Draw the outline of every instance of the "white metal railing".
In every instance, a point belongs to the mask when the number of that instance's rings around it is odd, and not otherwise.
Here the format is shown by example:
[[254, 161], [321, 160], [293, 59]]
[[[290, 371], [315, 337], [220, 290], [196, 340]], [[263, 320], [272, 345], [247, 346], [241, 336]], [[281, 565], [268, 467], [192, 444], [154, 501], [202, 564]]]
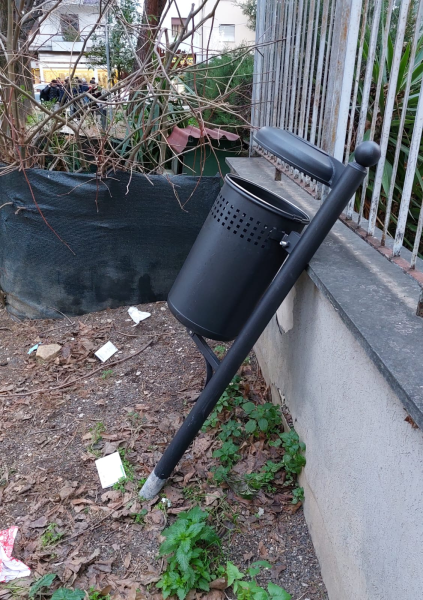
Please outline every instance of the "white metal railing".
[[[346, 163], [351, 159], [355, 146], [364, 139], [374, 139], [381, 145], [381, 161], [370, 173], [356, 197], [352, 199], [346, 210], [345, 219], [351, 220], [369, 236], [376, 236], [385, 255], [394, 259], [400, 256], [407, 261], [407, 268], [412, 275], [422, 251], [423, 148], [422, 142], [423, 122], [423, 0], [286, 0], [258, 0], [252, 116], [252, 127], [271, 125], [287, 129], [312, 142]], [[307, 185], [313, 186], [313, 182], [305, 181]]]

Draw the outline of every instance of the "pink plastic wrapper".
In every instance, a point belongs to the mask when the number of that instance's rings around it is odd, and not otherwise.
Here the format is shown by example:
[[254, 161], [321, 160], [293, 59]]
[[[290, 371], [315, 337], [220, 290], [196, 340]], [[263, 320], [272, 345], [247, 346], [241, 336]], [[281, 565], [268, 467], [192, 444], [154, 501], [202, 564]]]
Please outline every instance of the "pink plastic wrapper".
[[0, 531], [0, 583], [4, 583], [12, 580], [30, 575], [30, 569], [22, 562], [12, 557], [12, 552], [18, 528], [17, 526], [13, 526], [8, 529]]

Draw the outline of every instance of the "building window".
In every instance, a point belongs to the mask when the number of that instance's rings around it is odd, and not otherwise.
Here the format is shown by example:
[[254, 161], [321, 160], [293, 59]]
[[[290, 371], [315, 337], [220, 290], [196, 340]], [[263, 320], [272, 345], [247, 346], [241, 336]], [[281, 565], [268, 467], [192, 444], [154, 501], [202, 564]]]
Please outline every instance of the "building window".
[[79, 18], [77, 14], [61, 14], [60, 19], [61, 33], [64, 41], [73, 42], [80, 41]]
[[235, 42], [235, 25], [229, 24], [219, 25], [219, 35], [222, 41], [225, 42]]
[[171, 18], [172, 37], [175, 38], [179, 36], [184, 26], [185, 26], [186, 20], [185, 18], [179, 19], [181, 18]]

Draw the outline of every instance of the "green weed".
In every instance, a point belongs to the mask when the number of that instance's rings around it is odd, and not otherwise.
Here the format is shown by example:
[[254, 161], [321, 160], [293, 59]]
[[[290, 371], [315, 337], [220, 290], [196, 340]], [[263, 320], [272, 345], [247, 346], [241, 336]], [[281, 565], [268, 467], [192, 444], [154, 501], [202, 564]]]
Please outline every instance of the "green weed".
[[201, 504], [205, 498], [205, 492], [201, 489], [199, 485], [193, 484], [189, 486], [184, 488], [183, 488], [182, 492], [185, 499], [197, 504]]
[[275, 463], [271, 461], [267, 461], [265, 465], [262, 467], [258, 473], [253, 473], [245, 475], [245, 480], [248, 486], [252, 490], [257, 491], [263, 489], [268, 493], [271, 493], [275, 491], [275, 487], [271, 485], [275, 478], [276, 473], [284, 467], [283, 462]]
[[[56, 576], [56, 574], [46, 574], [40, 578], [33, 584], [31, 586], [28, 593], [28, 597], [31, 599], [45, 595], [47, 589], [51, 587]], [[86, 597], [85, 591], [78, 589], [72, 589], [60, 587], [51, 596], [50, 600], [84, 600]], [[88, 598], [91, 600], [96, 600], [100, 598], [108, 599], [106, 598], [99, 596], [92, 596], [89, 592]]]
[[233, 590], [236, 596], [237, 600], [291, 600], [292, 597], [281, 587], [269, 582], [266, 590], [258, 585], [254, 577], [259, 574], [261, 568], [271, 568], [271, 564], [266, 561], [257, 561], [250, 566], [247, 571], [250, 581], [245, 581], [245, 574], [241, 572], [233, 563], [227, 562], [226, 573], [228, 586], [233, 586]]
[[219, 415], [226, 410], [233, 410], [235, 407], [240, 405], [244, 400], [240, 391], [240, 378], [237, 374], [233, 379], [217, 403], [214, 409], [205, 422], [202, 430], [205, 431], [210, 428], [215, 428], [219, 422]]
[[45, 531], [41, 537], [41, 543], [42, 547], [52, 546], [60, 540], [65, 534], [57, 531], [57, 527], [58, 527], [56, 523], [52, 523], [47, 526]]
[[91, 432], [91, 442], [88, 447], [88, 451], [98, 457], [100, 456], [99, 450], [95, 448], [95, 445], [103, 439], [101, 435], [105, 430], [105, 426], [103, 422], [97, 422], [94, 427], [90, 428], [88, 432]]
[[221, 466], [213, 467], [211, 470], [213, 474], [213, 478], [214, 482], [218, 485], [220, 485], [225, 482], [226, 482], [228, 476], [231, 469], [231, 466], [223, 467], [225, 466], [219, 465]]
[[101, 593], [101, 591], [96, 590], [94, 587], [90, 587], [89, 591], [88, 592], [88, 600], [111, 600], [111, 598], [110, 594], [105, 595]]
[[130, 463], [127, 457], [127, 450], [124, 448], [119, 448], [118, 451], [119, 452], [126, 476], [126, 478], [130, 481], [134, 481], [135, 476], [134, 469], [133, 465]]
[[51, 600], [83, 600], [87, 597], [84, 591], [76, 588], [72, 590], [72, 589], [62, 587], [56, 590], [52, 595]]
[[101, 379], [105, 380], [111, 377], [113, 374], [114, 373], [112, 369], [108, 369], [110, 370], [104, 370], [101, 375]]
[[287, 481], [292, 481], [295, 475], [299, 475], [302, 469], [306, 464], [306, 459], [302, 454], [306, 449], [306, 445], [300, 441], [297, 433], [293, 428], [288, 432], [280, 434], [280, 437], [282, 441], [282, 445], [285, 451], [283, 458], [284, 469], [285, 469], [287, 476]]
[[43, 588], [49, 588], [52, 584], [55, 578], [56, 578], [56, 574], [46, 574], [40, 578], [32, 584], [29, 590], [28, 595], [30, 599], [34, 598], [38, 593], [40, 593]]
[[280, 409], [271, 403], [266, 403], [262, 405], [256, 405], [252, 402], [246, 402], [241, 406], [249, 418], [249, 419], [245, 426], [245, 431], [249, 434], [253, 434], [258, 436], [260, 432], [264, 432], [270, 435], [281, 423]]
[[137, 483], [137, 489], [140, 490], [146, 482], [147, 481], [147, 477], [142, 477], [144, 478], [140, 478]]
[[113, 490], [121, 492], [123, 495], [126, 491], [125, 485], [127, 481], [127, 477], [121, 477], [113, 486]]
[[230, 440], [223, 443], [221, 447], [212, 453], [213, 458], [219, 458], [223, 466], [231, 467], [239, 460], [240, 456], [237, 452], [240, 448]]
[[225, 441], [232, 437], [237, 438], [242, 435], [242, 426], [236, 421], [231, 419], [227, 423], [223, 423], [221, 427], [221, 431], [218, 436], [221, 440]]
[[219, 359], [222, 359], [226, 353], [227, 350], [225, 346], [221, 345], [217, 345], [214, 349], [214, 352]]
[[138, 513], [132, 515], [132, 516], [134, 520], [134, 523], [144, 525], [145, 523], [145, 516], [147, 513], [148, 512], [147, 509], [143, 509]]
[[304, 489], [298, 486], [293, 489], [292, 493], [293, 495], [292, 504], [296, 504], [301, 501], [302, 503], [304, 500]]
[[213, 566], [213, 560], [210, 549], [220, 545], [220, 541], [216, 533], [206, 522], [208, 515], [197, 506], [189, 511], [180, 514], [174, 524], [163, 531], [162, 535], [167, 539], [160, 545], [159, 555], [167, 558], [167, 567], [156, 586], [161, 589], [164, 599], [172, 595], [177, 595], [179, 600], [183, 600], [191, 589], [200, 589], [209, 592], [209, 583], [217, 576]]

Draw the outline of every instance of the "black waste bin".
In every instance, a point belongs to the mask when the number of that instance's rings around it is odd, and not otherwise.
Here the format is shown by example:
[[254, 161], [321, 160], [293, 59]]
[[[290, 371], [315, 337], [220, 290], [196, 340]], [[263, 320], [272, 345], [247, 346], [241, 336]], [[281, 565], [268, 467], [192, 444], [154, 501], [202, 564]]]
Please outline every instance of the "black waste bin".
[[195, 333], [214, 340], [227, 341], [235, 338], [286, 258], [287, 252], [280, 243], [283, 237], [292, 232], [300, 233], [310, 219], [304, 212], [279, 196], [252, 182], [234, 175], [227, 175], [223, 186], [169, 294], [168, 303], [170, 309], [177, 319]]

